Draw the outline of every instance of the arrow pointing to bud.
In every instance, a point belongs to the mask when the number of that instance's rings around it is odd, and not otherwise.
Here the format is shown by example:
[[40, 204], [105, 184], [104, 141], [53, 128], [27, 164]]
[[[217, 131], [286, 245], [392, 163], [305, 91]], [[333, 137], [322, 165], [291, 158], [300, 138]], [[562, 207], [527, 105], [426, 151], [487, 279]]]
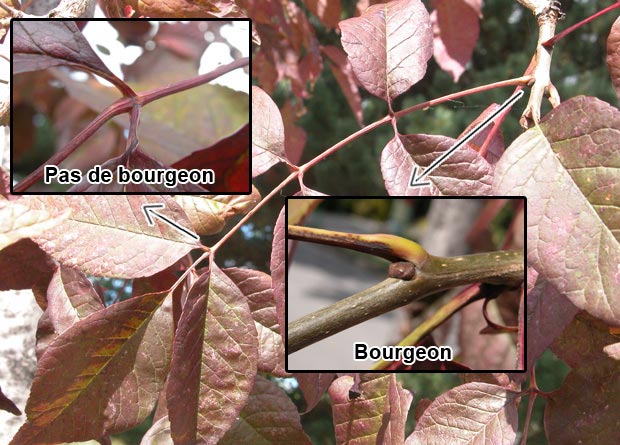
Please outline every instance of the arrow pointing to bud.
[[468, 132], [447, 151], [430, 164], [419, 176], [417, 176], [418, 166], [414, 167], [410, 181], [409, 186], [414, 187], [426, 186], [432, 184], [428, 181], [422, 182], [421, 181], [444, 162], [459, 148], [468, 142], [478, 133], [482, 130], [507, 108], [511, 106], [524, 95], [524, 91], [520, 90], [515, 93], [496, 110], [487, 117]]
[[165, 205], [162, 203], [155, 203], [151, 204], [142, 204], [142, 211], [144, 212], [148, 225], [151, 226], [155, 225], [154, 217], [160, 219], [174, 228], [195, 240], [199, 240], [200, 239], [198, 235], [167, 217], [155, 211], [155, 209], [164, 209]]

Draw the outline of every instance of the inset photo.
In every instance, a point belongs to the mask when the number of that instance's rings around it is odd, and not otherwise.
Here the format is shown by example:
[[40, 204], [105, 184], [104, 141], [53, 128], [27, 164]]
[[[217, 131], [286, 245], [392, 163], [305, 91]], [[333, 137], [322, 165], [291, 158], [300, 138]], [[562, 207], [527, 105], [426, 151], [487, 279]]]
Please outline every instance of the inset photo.
[[312, 198], [292, 197], [287, 199], [286, 352], [286, 370], [290, 372], [341, 372], [346, 371], [525, 372], [526, 325], [525, 306], [526, 297], [525, 236], [527, 206], [525, 197], [505, 197], [417, 198]]
[[250, 157], [250, 19], [169, 21], [153, 20], [70, 20], [16, 19], [11, 21], [11, 193], [18, 194], [247, 194], [251, 192]]

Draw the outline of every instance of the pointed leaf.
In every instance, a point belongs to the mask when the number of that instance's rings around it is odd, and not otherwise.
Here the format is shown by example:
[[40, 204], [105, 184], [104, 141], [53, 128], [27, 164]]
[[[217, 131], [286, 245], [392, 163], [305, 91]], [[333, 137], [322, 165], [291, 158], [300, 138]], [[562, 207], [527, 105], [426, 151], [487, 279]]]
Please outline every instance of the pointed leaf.
[[175, 201], [183, 208], [195, 232], [202, 235], [209, 235], [217, 233], [221, 231], [229, 220], [237, 215], [249, 212], [260, 200], [260, 195], [257, 189], [252, 186], [252, 193], [249, 195], [230, 195], [200, 196], [178, 195], [174, 197]]
[[402, 443], [404, 439], [404, 429], [407, 411], [412, 399], [411, 393], [404, 391], [396, 381], [394, 374], [373, 374], [367, 373], [359, 375], [360, 381], [359, 388], [360, 396], [351, 399], [350, 392], [354, 383], [353, 377], [348, 375], [343, 376], [334, 381], [330, 387], [329, 392], [332, 402], [333, 417], [337, 444], [357, 443], [362, 444], [383, 444]]
[[270, 265], [271, 275], [276, 308], [276, 312], [282, 338], [285, 338], [286, 321], [285, 318], [285, 275], [286, 269], [285, 265], [286, 247], [285, 233], [286, 227], [285, 228], [286, 220], [285, 210], [284, 206], [281, 210], [274, 227]]
[[617, 145], [620, 135], [620, 111], [599, 99], [579, 96], [564, 102], [548, 114], [538, 127], [530, 129], [513, 142], [497, 165], [493, 187], [496, 194], [528, 195], [528, 262], [561, 293], [567, 296], [574, 305], [616, 326], [620, 317], [620, 278], [617, 267], [620, 262], [620, 223], [618, 219], [620, 195], [613, 190], [620, 181], [617, 166], [620, 161]]
[[73, 21], [49, 20], [21, 20], [15, 22], [13, 26], [12, 43], [13, 74], [31, 71], [40, 70], [55, 66], [65, 65], [84, 70], [100, 76], [114, 84], [122, 92], [126, 95], [130, 95], [131, 90], [128, 85], [112, 73], [95, 53], [86, 39]]
[[387, 444], [405, 443], [405, 429], [407, 417], [411, 403], [413, 399], [413, 394], [409, 391], [403, 388], [401, 384], [396, 379], [392, 373], [388, 389], [387, 402], [384, 406], [384, 416], [389, 419], [389, 422], [383, 424], [382, 428], [379, 433], [379, 438], [378, 443]]
[[358, 17], [348, 19], [340, 22], [343, 48], [347, 53], [355, 74], [363, 86], [372, 94], [387, 101], [391, 101], [422, 79], [426, 72], [427, 62], [433, 52], [433, 36], [428, 12], [420, 0], [396, 0], [391, 2], [371, 6]]
[[352, 111], [359, 126], [362, 126], [363, 113], [361, 97], [354, 73], [352, 67], [347, 58], [343, 50], [333, 45], [322, 47], [322, 51], [327, 57], [328, 64], [346, 99]]
[[18, 407], [16, 406], [14, 402], [7, 397], [2, 391], [0, 387], [0, 409], [11, 413], [18, 416], [22, 414]]
[[308, 445], [312, 443], [303, 430], [297, 409], [288, 396], [273, 382], [259, 375], [257, 375], [254, 387], [246, 405], [241, 412], [239, 418], [226, 433], [217, 445], [260, 444], [286, 445], [291, 444]]
[[165, 203], [166, 209], [161, 212], [183, 226], [188, 227], [189, 223], [181, 208], [168, 196], [81, 196], [64, 197], [44, 196], [33, 197], [40, 209], [57, 210], [71, 209], [71, 216], [61, 225], [47, 231], [34, 239], [41, 248], [64, 265], [78, 268], [84, 272], [96, 275], [124, 277], [128, 278], [151, 275], [171, 265], [198, 245], [193, 239], [169, 225], [158, 220], [154, 226], [149, 226], [141, 209], [142, 205], [148, 203]]
[[92, 314], [105, 308], [103, 302], [86, 276], [79, 270], [65, 267], [61, 265], [57, 269], [52, 278], [48, 287], [47, 296], [47, 300], [48, 306], [46, 310], [50, 320], [57, 333], [62, 333], [74, 324]]
[[381, 170], [388, 193], [393, 196], [443, 195], [490, 195], [492, 179], [493, 168], [469, 143], [456, 149], [454, 153], [424, 178], [424, 181], [430, 181], [432, 185], [421, 187], [410, 187], [413, 170], [417, 167], [416, 177], [434, 161], [452, 148], [457, 141], [446, 136], [426, 135], [398, 135], [387, 144], [382, 153], [381, 160]]
[[284, 146], [284, 129], [281, 114], [273, 100], [260, 87], [252, 86], [252, 176], [255, 177], [263, 173], [279, 162], [285, 161], [286, 157]]
[[267, 274], [258, 270], [235, 268], [228, 268], [223, 271], [235, 284], [247, 299], [258, 334], [258, 371], [281, 377], [287, 376], [284, 365], [284, 358], [285, 354], [283, 340], [281, 336], [276, 313], [271, 277]]
[[470, 6], [466, 0], [438, 1], [437, 8], [431, 15], [434, 28], [434, 58], [443, 70], [450, 74], [456, 83], [470, 60], [479, 35], [479, 24], [478, 13]]
[[176, 445], [191, 445], [216, 444], [233, 423], [246, 403], [254, 381], [257, 365], [257, 335], [247, 302], [239, 290], [218, 267], [214, 265], [211, 272], [204, 272], [192, 286], [185, 302], [175, 337], [173, 355], [167, 390], [167, 398], [172, 435]]
[[12, 440], [11, 445], [22, 445], [80, 441], [99, 438], [103, 436], [128, 429], [142, 422], [152, 410], [164, 383], [170, 357], [173, 328], [169, 307], [161, 307], [167, 293], [157, 293], [129, 299], [99, 311], [73, 325], [53, 341], [40, 359], [26, 407], [28, 419]]
[[[516, 402], [519, 393], [508, 390], [500, 386], [478, 382], [458, 386], [446, 392], [434, 400], [417, 422], [415, 430], [407, 439], [406, 445], [413, 445], [433, 443], [487, 443], [513, 445], [515, 441], [518, 424]], [[453, 423], [452, 419], [459, 419]]]
[[306, 407], [303, 413], [306, 413], [312, 410], [318, 403], [327, 390], [334, 379], [335, 375], [334, 373], [295, 373], [295, 377], [304, 396], [306, 403]]

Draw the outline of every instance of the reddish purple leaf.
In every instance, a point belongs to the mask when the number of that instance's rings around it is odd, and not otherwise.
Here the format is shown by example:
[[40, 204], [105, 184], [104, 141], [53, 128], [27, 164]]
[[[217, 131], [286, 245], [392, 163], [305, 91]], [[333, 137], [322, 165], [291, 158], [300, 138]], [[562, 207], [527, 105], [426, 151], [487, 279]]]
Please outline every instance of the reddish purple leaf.
[[[29, 239], [22, 239], [0, 251], [0, 290], [17, 289], [29, 289], [39, 282], [47, 284], [57, 266], [53, 259], [38, 247], [38, 245]], [[23, 266], [28, 264], [28, 268]]]
[[246, 297], [253, 317], [258, 335], [258, 371], [281, 377], [288, 376], [284, 368], [284, 346], [277, 318], [271, 278], [268, 274], [257, 270], [236, 268], [227, 268], [222, 271], [230, 278]]
[[360, 17], [351, 18], [340, 22], [343, 48], [347, 53], [355, 74], [360, 82], [370, 93], [389, 102], [406, 91], [426, 74], [427, 62], [433, 52], [433, 36], [428, 12], [420, 0], [397, 0], [382, 4], [374, 5], [364, 11]]
[[290, 163], [298, 166], [302, 156], [307, 140], [307, 135], [305, 130], [297, 124], [300, 116], [306, 113], [303, 103], [299, 103], [294, 104], [292, 100], [288, 99], [281, 110], [285, 134], [285, 150], [286, 156]]
[[281, 114], [273, 100], [260, 87], [252, 86], [252, 176], [255, 177], [265, 172], [274, 165], [280, 162], [284, 162], [286, 158], [284, 146], [284, 129]]
[[82, 272], [76, 269], [67, 268], [63, 266], [59, 266], [52, 278], [49, 285], [47, 293], [47, 301], [48, 305], [46, 310], [50, 318], [50, 321], [56, 332], [60, 334], [79, 321], [96, 312], [105, 308], [105, 306], [89, 280]]
[[16, 406], [14, 402], [7, 397], [6, 396], [2, 391], [1, 387], [0, 389], [0, 409], [11, 413], [18, 416], [22, 414], [21, 410]]
[[468, 4], [467, 0], [437, 1], [437, 8], [431, 15], [431, 19], [434, 29], [434, 58], [442, 69], [451, 75], [456, 83], [469, 62], [479, 35], [479, 14]]
[[[486, 148], [486, 152], [482, 156], [491, 164], [495, 164], [501, 157], [505, 149], [505, 143], [501, 131], [496, 131], [492, 137]], [[497, 124], [495, 122], [490, 123], [470, 140], [468, 144], [468, 148], [471, 148], [480, 153], [482, 148], [490, 134]], [[476, 126], [487, 118], [499, 108], [499, 104], [492, 103], [473, 121], [467, 126], [459, 136], [459, 138], [465, 135]]]
[[132, 298], [101, 310], [72, 325], [52, 342], [40, 359], [26, 407], [28, 419], [12, 440], [11, 445], [23, 445], [81, 441], [98, 438], [128, 429], [141, 423], [151, 412], [163, 386], [169, 363], [173, 332], [170, 303], [163, 305], [167, 293], [158, 293]]
[[427, 167], [435, 160], [451, 148], [457, 141], [446, 136], [426, 135], [398, 135], [387, 144], [382, 153], [381, 160], [381, 168], [386, 188], [389, 194], [393, 196], [446, 195], [490, 195], [492, 181], [493, 167], [469, 144], [460, 147], [426, 178], [431, 182], [431, 186], [417, 187], [410, 187], [411, 178], [414, 167]]
[[535, 362], [543, 353], [565, 329], [577, 313], [578, 309], [563, 295], [558, 292], [550, 283], [540, 276], [530, 290], [529, 285], [530, 275], [538, 276], [529, 269], [528, 274], [527, 313], [527, 365], [530, 370]]
[[612, 82], [616, 90], [616, 94], [620, 99], [620, 18], [618, 18], [612, 26], [607, 42], [607, 63]]
[[171, 165], [175, 168], [183, 168], [187, 169], [198, 168], [209, 168], [215, 172], [215, 183], [208, 186], [209, 190], [213, 192], [245, 192], [250, 188], [249, 179], [249, 150], [250, 146], [249, 133], [249, 124], [246, 124], [234, 133], [211, 146], [194, 152]]
[[31, 206], [31, 201], [27, 198], [17, 200], [0, 200], [0, 250], [16, 242], [23, 238], [34, 237], [58, 225], [69, 216], [70, 211], [67, 209], [41, 209]]
[[167, 388], [167, 397], [172, 436], [176, 445], [191, 445], [216, 444], [233, 423], [246, 403], [253, 384], [257, 368], [257, 334], [248, 304], [244, 296], [235, 284], [214, 264], [211, 272], [204, 272], [189, 290], [175, 337], [172, 361]]
[[354, 377], [347, 375], [340, 377], [333, 382], [329, 389], [329, 394], [332, 401], [333, 418], [337, 444], [360, 443], [375, 443], [382, 444], [403, 443], [405, 433], [404, 429], [407, 412], [413, 396], [396, 382], [394, 374], [374, 374], [366, 373], [360, 375], [359, 391], [360, 395], [354, 399], [350, 399], [350, 392], [354, 383]]
[[[407, 438], [406, 445], [419, 445], [431, 443], [486, 443], [514, 445], [518, 425], [516, 401], [520, 393], [508, 390], [505, 387], [477, 382], [458, 386], [446, 392], [433, 401], [426, 409], [418, 421], [414, 432]], [[457, 423], [452, 421], [458, 419]]]
[[561, 335], [557, 337], [551, 347], [553, 353], [576, 372], [593, 378], [604, 378], [608, 375], [620, 372], [619, 362], [609, 357], [604, 348], [618, 341], [617, 337], [609, 333], [609, 327], [603, 323], [584, 312], [580, 312], [567, 326]]
[[567, 376], [559, 389], [553, 392], [547, 400], [544, 419], [545, 432], [550, 444], [606, 444], [617, 443], [618, 437], [618, 415], [620, 395], [620, 372], [615, 373], [596, 378], [585, 376], [576, 372], [572, 372]]
[[285, 236], [286, 226], [286, 220], [285, 209], [283, 206], [274, 226], [270, 266], [272, 282], [274, 293], [276, 312], [282, 338], [285, 338], [286, 323], [285, 318], [285, 267], [286, 245]]
[[260, 444], [280, 444], [311, 445], [312, 443], [303, 430], [297, 409], [285, 392], [275, 383], [257, 374], [252, 392], [249, 397], [248, 402], [241, 412], [238, 419], [226, 433], [217, 445]]
[[124, 277], [129, 278], [151, 275], [169, 266], [193, 249], [200, 246], [195, 240], [158, 219], [153, 226], [149, 226], [141, 207], [145, 203], [163, 203], [166, 207], [160, 212], [184, 227], [189, 227], [189, 222], [182, 210], [171, 197], [163, 196], [87, 196], [79, 195], [62, 197], [48, 196], [35, 196], [32, 200], [38, 202], [38, 207], [50, 211], [59, 211], [70, 208], [72, 215], [61, 225], [50, 229], [34, 239], [41, 248], [61, 263], [95, 275]]
[[387, 396], [387, 402], [384, 406], [384, 415], [389, 421], [383, 423], [381, 430], [380, 429], [377, 443], [386, 444], [400, 444], [405, 442], [405, 429], [407, 417], [411, 403], [413, 399], [413, 395], [410, 391], [403, 388], [400, 382], [397, 381], [394, 374], [391, 374]]
[[306, 413], [312, 410], [318, 403], [329, 387], [336, 374], [332, 373], [295, 373], [294, 375], [304, 396], [306, 403], [306, 407], [303, 413]]
[[305, 4], [311, 12], [319, 18], [322, 24], [323, 24], [328, 28], [334, 28], [337, 26], [340, 19], [341, 9], [341, 0], [305, 0]]
[[94, 52], [74, 21], [48, 20], [20, 20], [14, 22], [12, 38], [12, 58], [14, 74], [31, 71], [40, 70], [59, 65], [65, 65], [75, 68], [85, 70], [100, 76], [114, 84], [125, 96], [135, 95], [129, 86], [110, 71]]
[[175, 201], [183, 208], [195, 232], [202, 235], [209, 235], [217, 233], [221, 231], [229, 220], [237, 215], [246, 213], [253, 209], [260, 200], [260, 194], [256, 188], [252, 185], [252, 193], [248, 195], [203, 195], [199, 196], [181, 195], [174, 196]]
[[516, 139], [498, 163], [493, 187], [496, 194], [526, 195], [528, 199], [528, 263], [562, 294], [566, 295], [574, 305], [616, 326], [620, 317], [620, 295], [617, 291], [620, 281], [617, 267], [620, 261], [620, 223], [615, 209], [620, 205], [620, 193], [615, 192], [620, 179], [617, 167], [617, 142], [620, 136], [620, 113], [617, 108], [595, 98], [578, 96], [563, 103], [547, 115], [538, 127], [529, 130]]
[[361, 97], [355, 76], [352, 67], [347, 58], [343, 50], [333, 45], [322, 47], [322, 51], [327, 57], [328, 64], [346, 99], [350, 107], [359, 126], [362, 126], [363, 113]]

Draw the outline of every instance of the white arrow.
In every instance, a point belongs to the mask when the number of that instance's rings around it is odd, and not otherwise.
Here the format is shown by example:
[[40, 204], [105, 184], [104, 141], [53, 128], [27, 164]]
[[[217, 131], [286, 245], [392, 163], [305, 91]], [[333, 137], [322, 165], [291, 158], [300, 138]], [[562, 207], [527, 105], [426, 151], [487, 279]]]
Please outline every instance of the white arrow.
[[416, 187], [430, 185], [430, 182], [421, 182], [421, 180], [447, 160], [456, 150], [468, 142], [478, 133], [482, 130], [500, 114], [507, 108], [511, 106], [524, 95], [524, 91], [520, 90], [514, 94], [507, 100], [496, 110], [488, 116], [483, 121], [478, 124], [459, 140], [447, 151], [430, 164], [419, 176], [416, 176], [418, 171], [418, 166], [414, 167], [409, 185], [411, 187]]
[[155, 223], [153, 217], [159, 218], [166, 223], [195, 240], [199, 240], [200, 238], [198, 235], [165, 216], [155, 211], [154, 209], [162, 209], [166, 206], [162, 203], [154, 203], [152, 204], [142, 204], [142, 210], [145, 215], [149, 226], [153, 226]]

